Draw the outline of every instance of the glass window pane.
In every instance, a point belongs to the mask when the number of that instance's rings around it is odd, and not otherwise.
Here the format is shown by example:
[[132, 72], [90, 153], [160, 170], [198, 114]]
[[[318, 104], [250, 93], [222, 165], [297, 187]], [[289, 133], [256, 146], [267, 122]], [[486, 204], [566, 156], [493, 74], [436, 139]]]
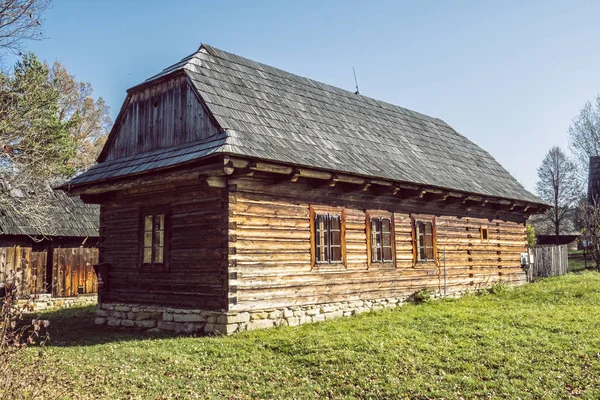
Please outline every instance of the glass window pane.
[[387, 218], [385, 218], [381, 220], [382, 228], [382, 232], [385, 233], [390, 233], [391, 231], [391, 220]]
[[424, 236], [424, 245], [427, 247], [433, 247], [433, 236], [430, 234], [428, 234]]
[[146, 263], [151, 263], [152, 261], [152, 248], [150, 247], [144, 247], [143, 252], [143, 262]]
[[392, 248], [390, 247], [383, 247], [383, 261], [392, 261]]
[[164, 235], [164, 231], [155, 231], [154, 234], [154, 239], [153, 244], [156, 245], [160, 246], [164, 246], [164, 239], [163, 241]]
[[331, 261], [334, 262], [338, 262], [342, 261], [341, 248], [342, 247], [331, 247]]
[[152, 245], [152, 231], [148, 231], [150, 232], [144, 232], [144, 244], [143, 242], [144, 247], [151, 247]]
[[383, 232], [382, 237], [382, 244], [385, 248], [386, 246], [388, 247], [392, 245], [391, 232]]
[[340, 216], [336, 215], [331, 215], [333, 216], [330, 216], [331, 225], [330, 229], [333, 230], [339, 231], [341, 229], [340, 226]]
[[160, 230], [160, 231], [164, 230], [164, 214], [156, 214], [154, 220], [154, 229], [156, 230]]
[[151, 214], [149, 215], [145, 215], [144, 218], [144, 230], [147, 231], [152, 231], [152, 216]]
[[434, 255], [433, 248], [431, 247], [427, 247], [426, 250], [426, 258], [429, 260], [434, 260]]
[[164, 249], [164, 247], [160, 246], [155, 246], [154, 249], [154, 262], [157, 263], [163, 263]]
[[340, 246], [341, 244], [341, 232], [339, 231], [331, 231], [331, 246]]

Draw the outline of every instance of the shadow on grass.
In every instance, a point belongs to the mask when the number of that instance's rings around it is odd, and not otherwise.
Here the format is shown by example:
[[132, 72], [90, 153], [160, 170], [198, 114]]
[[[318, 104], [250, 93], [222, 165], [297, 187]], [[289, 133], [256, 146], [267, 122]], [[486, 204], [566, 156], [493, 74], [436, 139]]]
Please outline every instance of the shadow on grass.
[[50, 325], [48, 329], [50, 340], [48, 345], [52, 347], [67, 347], [90, 346], [109, 343], [146, 340], [177, 337], [182, 335], [163, 333], [148, 333], [147, 331], [129, 328], [125, 329], [116, 327], [100, 326], [94, 324], [96, 306], [88, 306], [86, 307], [75, 307], [71, 308], [32, 314], [30, 316], [39, 317], [50, 321]]

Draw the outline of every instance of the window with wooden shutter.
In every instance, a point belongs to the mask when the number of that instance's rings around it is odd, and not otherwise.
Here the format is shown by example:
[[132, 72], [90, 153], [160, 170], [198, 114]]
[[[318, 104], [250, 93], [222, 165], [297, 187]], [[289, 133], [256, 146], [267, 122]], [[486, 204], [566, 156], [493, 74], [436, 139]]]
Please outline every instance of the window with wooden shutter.
[[425, 262], [430, 261], [435, 262], [435, 249], [436, 245], [435, 240], [435, 228], [434, 219], [413, 219], [413, 241], [415, 262]]
[[155, 270], [159, 269], [167, 270], [168, 258], [168, 245], [167, 241], [168, 237], [167, 224], [169, 215], [168, 208], [161, 208], [143, 209], [140, 213], [140, 257], [139, 265], [141, 270], [148, 269]]
[[313, 266], [320, 264], [345, 264], [344, 222], [344, 213], [335, 209], [329, 210], [319, 208], [315, 210], [311, 206], [311, 248], [312, 262]]

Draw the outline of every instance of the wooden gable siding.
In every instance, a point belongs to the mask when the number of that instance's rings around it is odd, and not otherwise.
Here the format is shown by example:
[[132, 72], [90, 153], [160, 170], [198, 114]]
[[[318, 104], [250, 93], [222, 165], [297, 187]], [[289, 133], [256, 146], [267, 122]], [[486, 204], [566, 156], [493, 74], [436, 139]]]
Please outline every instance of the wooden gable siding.
[[[225, 309], [227, 302], [227, 267], [226, 254], [227, 194], [221, 189], [200, 187], [196, 181], [195, 186], [173, 188], [168, 191], [122, 195], [101, 205], [101, 262], [108, 264], [108, 290], [104, 301], [138, 304], [142, 303], [214, 310]], [[170, 230], [169, 271], [140, 271], [138, 267], [140, 239], [139, 230], [140, 209], [149, 206], [168, 206], [170, 211]]]
[[[237, 303], [230, 306], [230, 310], [249, 310], [365, 299], [407, 296], [423, 288], [443, 293], [443, 258], [437, 265], [433, 262], [414, 263], [411, 224], [411, 217], [417, 209], [407, 210], [400, 201], [390, 202], [378, 197], [357, 196], [352, 194], [329, 196], [325, 189], [318, 195], [319, 189], [298, 183], [262, 184], [256, 180], [243, 178], [232, 181], [230, 199], [229, 259], [230, 271], [237, 278], [230, 281], [230, 297], [235, 297]], [[437, 248], [439, 255], [446, 249], [447, 293], [486, 287], [500, 280], [516, 284], [525, 282], [525, 274], [520, 265], [520, 253], [525, 251], [525, 231], [523, 222], [465, 216], [438, 215], [444, 210], [438, 206], [436, 224]], [[310, 205], [345, 207], [346, 225], [346, 266], [336, 265], [313, 268], [311, 264], [310, 221]], [[372, 263], [370, 268], [367, 261], [366, 210], [378, 210], [393, 211], [396, 259], [396, 265]], [[489, 228], [489, 241], [482, 242], [479, 229], [483, 226]]]
[[152, 86], [132, 92], [121, 120], [115, 128], [114, 137], [111, 142], [107, 144], [108, 148], [102, 161], [106, 161], [190, 142], [206, 138], [218, 133], [218, 129], [213, 122], [183, 74], [170, 79], [162, 81]]

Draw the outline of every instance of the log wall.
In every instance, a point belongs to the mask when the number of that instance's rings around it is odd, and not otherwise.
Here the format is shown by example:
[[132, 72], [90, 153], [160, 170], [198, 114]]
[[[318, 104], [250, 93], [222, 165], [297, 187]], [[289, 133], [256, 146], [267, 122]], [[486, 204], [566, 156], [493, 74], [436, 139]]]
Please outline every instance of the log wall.
[[111, 137], [112, 142], [107, 143], [107, 150], [103, 152], [103, 161], [117, 159], [131, 155], [177, 145], [181, 145], [211, 136], [219, 132], [215, 125], [198, 99], [183, 75], [176, 78], [170, 79], [130, 94], [122, 116], [118, 119]]
[[[103, 295], [103, 302], [112, 302], [154, 304], [209, 310], [224, 309], [227, 303], [227, 259], [226, 255], [227, 197], [226, 190], [200, 187], [196, 181], [194, 186], [186, 187], [151, 189], [145, 188], [150, 192], [123, 194], [101, 204], [101, 227], [100, 262], [108, 264], [107, 290]], [[170, 223], [165, 224], [170, 231], [169, 271], [146, 271], [138, 269], [140, 207], [162, 206], [170, 208]]]
[[[488, 286], [499, 280], [515, 284], [525, 283], [525, 274], [520, 265], [520, 253], [525, 251], [526, 238], [524, 224], [520, 221], [499, 220], [493, 216], [484, 219], [480, 210], [477, 215], [468, 209], [442, 208], [438, 205], [418, 205], [405, 201], [341, 192], [329, 195], [328, 189], [317, 189], [309, 184], [285, 183], [270, 184], [246, 178], [240, 178], [230, 182], [229, 266], [234, 278], [230, 282], [229, 296], [234, 299], [228, 310], [254, 310], [368, 299], [403, 297], [425, 288], [441, 294], [444, 290], [444, 264], [446, 268], [448, 293], [481, 288]], [[309, 205], [344, 207], [346, 218], [346, 265], [311, 266]], [[366, 210], [393, 211], [395, 234], [396, 264], [369, 264], [367, 259]], [[438, 262], [413, 263], [411, 219], [420, 210], [437, 208], [437, 212], [429, 212], [428, 217], [436, 217]], [[488, 227], [490, 240], [482, 242], [479, 227]]]

